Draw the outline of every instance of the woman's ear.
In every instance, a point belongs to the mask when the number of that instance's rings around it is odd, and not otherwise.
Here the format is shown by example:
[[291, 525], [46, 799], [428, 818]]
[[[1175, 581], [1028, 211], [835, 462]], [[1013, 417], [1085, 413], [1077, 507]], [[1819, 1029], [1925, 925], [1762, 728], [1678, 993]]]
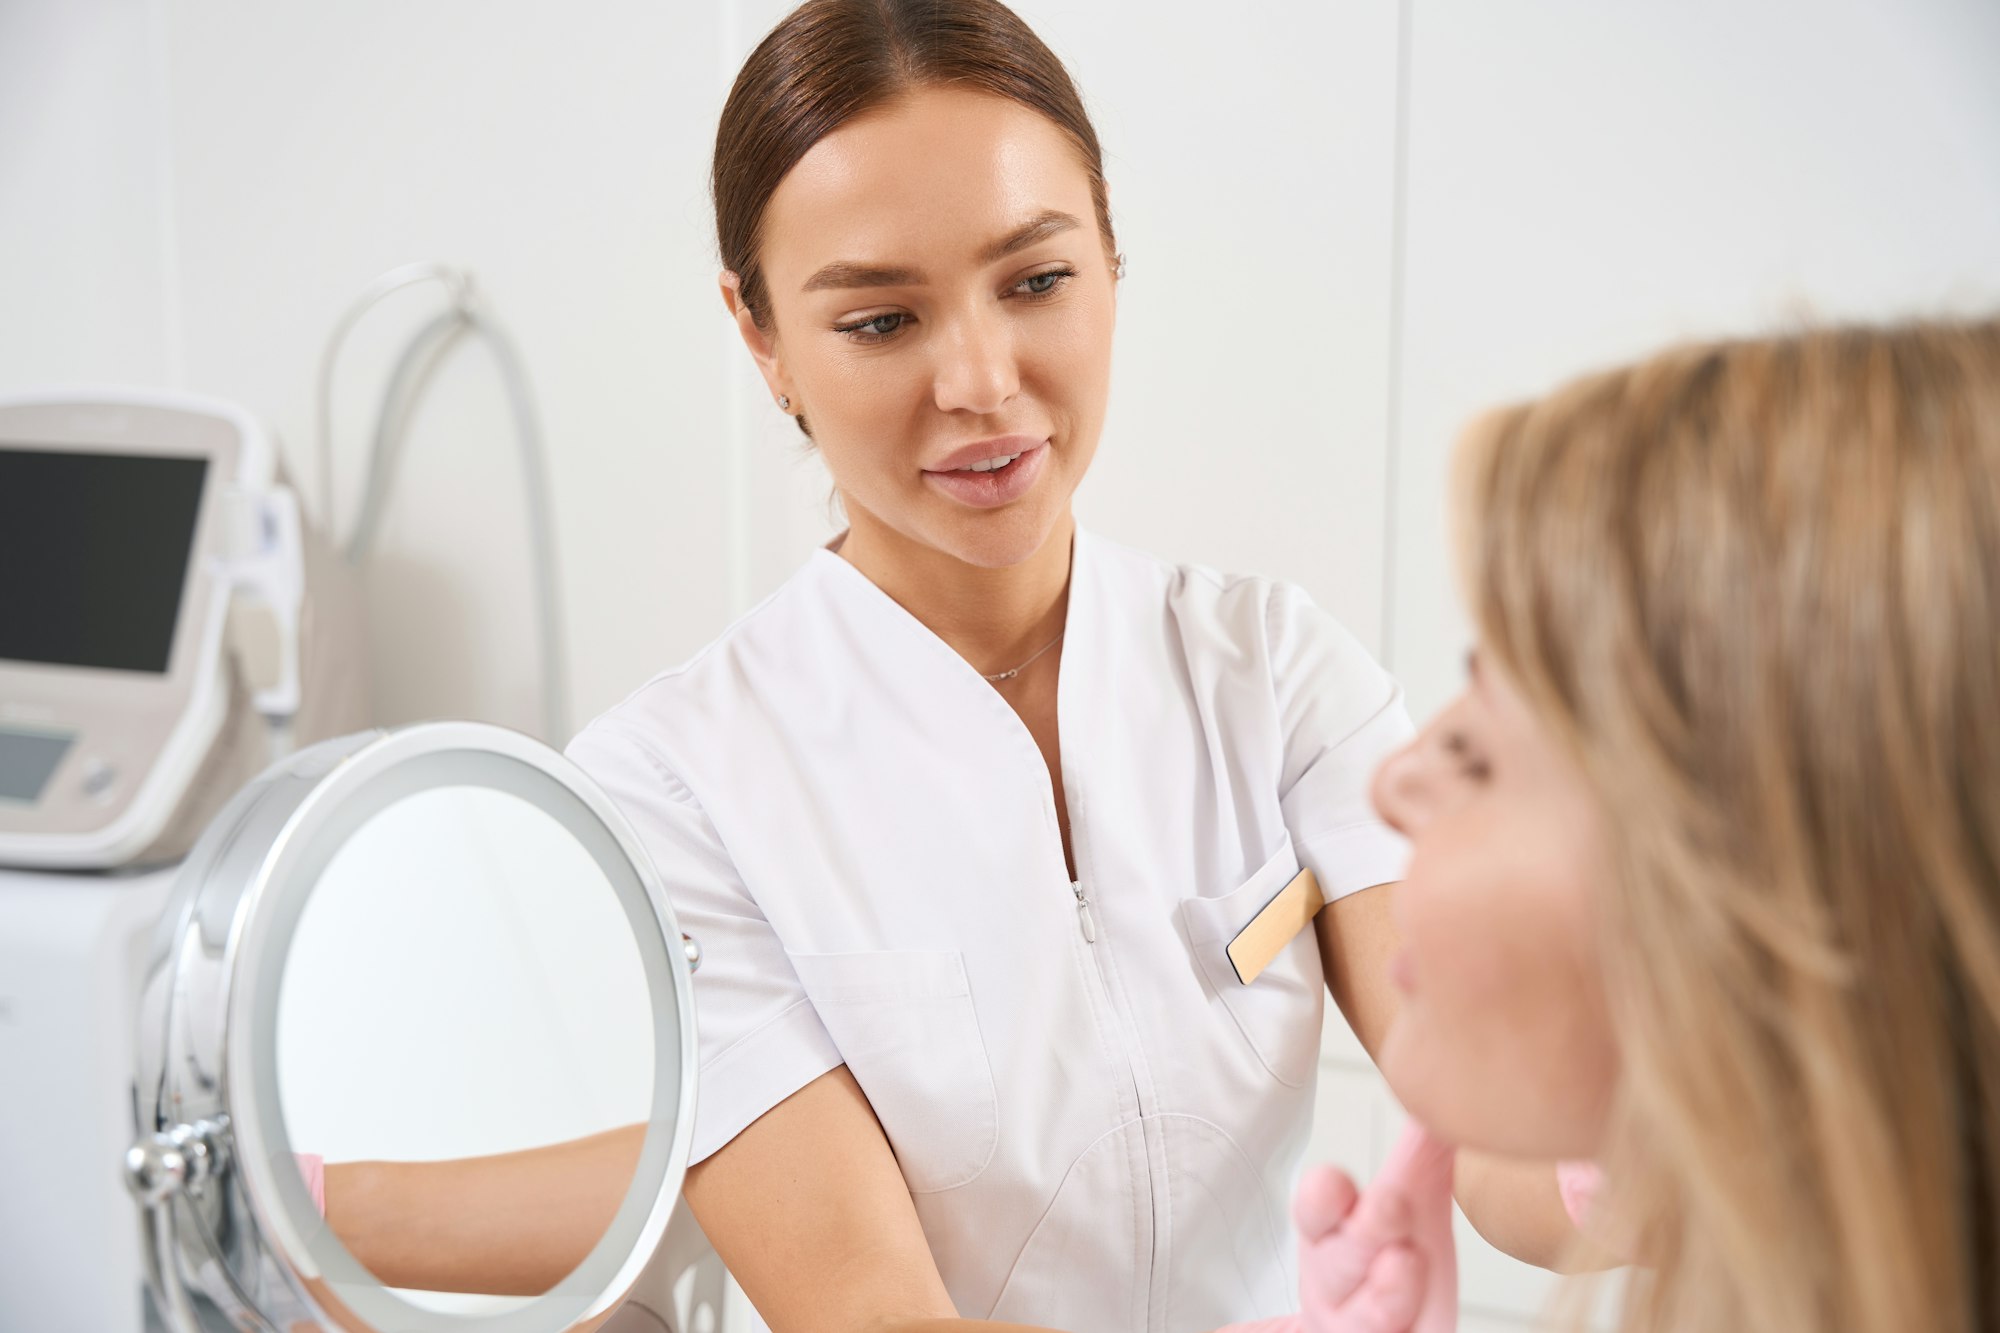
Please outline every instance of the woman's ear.
[[761, 373], [774, 400], [789, 393], [788, 383], [777, 352], [774, 336], [758, 325], [747, 303], [742, 297], [740, 276], [733, 271], [726, 269], [720, 273], [719, 286], [725, 304], [736, 324], [739, 334]]

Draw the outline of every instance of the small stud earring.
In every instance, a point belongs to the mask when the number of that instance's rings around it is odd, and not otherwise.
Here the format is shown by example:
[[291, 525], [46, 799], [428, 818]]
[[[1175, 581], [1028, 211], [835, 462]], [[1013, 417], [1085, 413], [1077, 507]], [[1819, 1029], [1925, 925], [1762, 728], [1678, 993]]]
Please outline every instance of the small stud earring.
[[1125, 256], [1121, 252], [1116, 257], [1115, 278], [1122, 280], [1126, 276], [1127, 268]]
[[778, 405], [782, 411], [789, 412], [791, 405], [789, 397], [781, 394], [778, 399]]

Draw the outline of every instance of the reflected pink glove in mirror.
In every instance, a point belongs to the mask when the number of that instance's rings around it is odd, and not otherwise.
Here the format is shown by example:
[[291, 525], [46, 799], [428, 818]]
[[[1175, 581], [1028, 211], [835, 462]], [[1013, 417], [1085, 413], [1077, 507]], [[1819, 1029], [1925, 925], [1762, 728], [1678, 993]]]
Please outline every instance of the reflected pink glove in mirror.
[[1365, 1193], [1359, 1193], [1345, 1173], [1323, 1166], [1307, 1170], [1293, 1200], [1294, 1223], [1299, 1233], [1300, 1314], [1230, 1326], [1217, 1333], [1447, 1333], [1457, 1327], [1457, 1272], [1452, 1225], [1452, 1180], [1455, 1151], [1412, 1122]]
[[294, 1157], [300, 1172], [306, 1183], [316, 1208], [323, 1218], [325, 1214], [324, 1181], [324, 1162], [320, 1156], [306, 1153], [295, 1153]]

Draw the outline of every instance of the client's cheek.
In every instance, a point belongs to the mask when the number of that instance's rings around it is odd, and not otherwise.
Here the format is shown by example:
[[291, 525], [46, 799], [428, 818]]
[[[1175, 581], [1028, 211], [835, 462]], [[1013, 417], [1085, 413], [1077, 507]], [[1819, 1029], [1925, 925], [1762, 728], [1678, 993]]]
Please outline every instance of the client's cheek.
[[1476, 903], [1466, 901], [1463, 884], [1443, 874], [1444, 865], [1424, 866], [1420, 858], [1397, 893], [1408, 897], [1397, 905], [1404, 953], [1391, 967], [1399, 989], [1400, 1010], [1383, 1052], [1383, 1072], [1415, 1113], [1438, 1115], [1440, 1124], [1457, 1116], [1459, 1103], [1475, 1097], [1485, 1075], [1481, 1051], [1492, 1041], [1491, 1020], [1496, 996], [1505, 995], [1505, 977], [1483, 941], [1492, 933]]
[[1399, 914], [1407, 957], [1406, 973], [1411, 993], [1423, 997], [1431, 1011], [1465, 1020], [1487, 1012], [1511, 995], [1523, 963], [1520, 942], [1512, 938], [1518, 925], [1503, 907], [1506, 895], [1475, 872], [1477, 867], [1462, 867], [1467, 873], [1452, 874], [1453, 867], [1440, 865], [1434, 873], [1424, 875], [1418, 866], [1399, 892], [1410, 895]]
[[1380, 1050], [1379, 1067], [1393, 1094], [1411, 1115], [1448, 1140], [1477, 1145], [1492, 1142], [1500, 1128], [1494, 1123], [1496, 1087], [1504, 1087], [1489, 1064], [1490, 1044], [1482, 1037], [1477, 1020], [1469, 1021], [1450, 994], [1428, 990], [1408, 1000], [1399, 1011]]
[[1458, 1129], [1484, 1139], [1494, 1127], [1485, 1123], [1498, 1109], [1496, 1091], [1545, 1067], [1547, 1037], [1557, 989], [1550, 982], [1550, 938], [1522, 908], [1524, 895], [1495, 880], [1491, 855], [1447, 865], [1440, 859], [1425, 867], [1419, 859], [1400, 892], [1411, 895], [1398, 912], [1405, 947], [1403, 1005], [1384, 1056], [1384, 1072], [1418, 1115], [1429, 1114], [1440, 1131]]

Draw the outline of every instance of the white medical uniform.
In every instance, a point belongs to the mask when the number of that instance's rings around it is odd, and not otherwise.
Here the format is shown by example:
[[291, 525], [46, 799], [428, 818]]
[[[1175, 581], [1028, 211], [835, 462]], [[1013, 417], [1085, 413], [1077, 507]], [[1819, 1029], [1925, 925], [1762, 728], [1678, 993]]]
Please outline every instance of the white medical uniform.
[[1334, 620], [1293, 586], [1164, 563], [1078, 531], [1058, 682], [1061, 758], [1078, 884], [1068, 876], [1046, 764], [1023, 722], [968, 663], [840, 556], [827, 549], [687, 665], [658, 676], [583, 730], [568, 750], [635, 824], [705, 962], [694, 982], [701, 1050], [694, 1160], [703, 1159], [804, 1084], [844, 1062], [867, 1096], [893, 1147], [942, 1278], [961, 1316], [1019, 1321], [1083, 1333], [1192, 1333], [1297, 1308], [1287, 1205], [1310, 1125], [1325, 989], [1315, 934], [1303, 931], [1251, 985], [1236, 979], [1226, 944], [1305, 865], [1330, 899], [1401, 877], [1407, 847], [1373, 815], [1366, 794], [1372, 769], [1412, 731], [1396, 684]]

